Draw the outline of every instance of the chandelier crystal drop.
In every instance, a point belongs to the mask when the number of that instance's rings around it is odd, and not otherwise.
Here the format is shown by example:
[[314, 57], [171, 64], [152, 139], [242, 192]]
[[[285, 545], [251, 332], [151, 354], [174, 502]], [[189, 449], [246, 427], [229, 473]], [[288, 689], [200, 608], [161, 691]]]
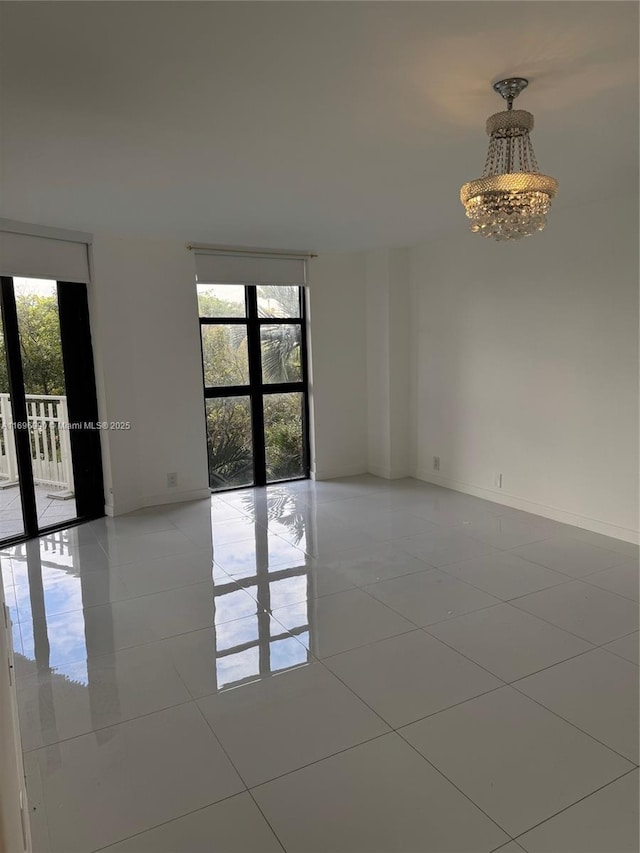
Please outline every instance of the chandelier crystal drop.
[[556, 179], [540, 173], [530, 137], [534, 124], [533, 114], [523, 110], [513, 110], [513, 101], [528, 84], [525, 78], [511, 78], [495, 83], [493, 87], [508, 103], [507, 110], [491, 115], [486, 122], [486, 131], [490, 138], [489, 147], [482, 177], [464, 184], [460, 192], [460, 199], [471, 222], [471, 231], [498, 240], [522, 239], [544, 229], [552, 198], [556, 195], [558, 187]]

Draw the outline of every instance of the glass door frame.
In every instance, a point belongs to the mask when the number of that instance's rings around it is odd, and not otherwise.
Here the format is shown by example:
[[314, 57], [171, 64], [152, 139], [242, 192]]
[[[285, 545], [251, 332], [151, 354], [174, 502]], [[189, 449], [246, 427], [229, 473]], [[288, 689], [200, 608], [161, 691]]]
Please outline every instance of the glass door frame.
[[20, 345], [20, 336], [13, 277], [0, 276], [0, 301], [9, 388], [11, 400], [20, 494], [24, 532], [1, 540], [0, 546], [5, 547], [20, 543], [37, 536], [75, 526], [86, 521], [104, 516], [104, 494], [101, 447], [98, 425], [99, 421], [86, 283], [56, 281], [60, 329], [60, 335], [68, 410], [69, 428], [76, 508], [76, 517], [54, 524], [40, 526], [38, 521], [22, 360]]
[[[228, 489], [216, 489], [211, 492], [230, 491], [236, 488], [244, 488], [310, 478], [309, 396], [307, 332], [306, 288], [298, 285], [299, 301], [299, 317], [260, 317], [258, 310], [258, 285], [243, 285], [245, 298], [245, 317], [199, 317], [201, 356], [203, 368], [203, 385], [206, 417], [206, 400], [230, 397], [249, 397], [250, 404], [253, 460], [253, 483], [245, 486], [233, 486]], [[296, 477], [267, 481], [266, 462], [266, 449], [263, 399], [270, 394], [302, 393], [302, 457], [303, 475]], [[244, 385], [206, 386], [204, 374], [204, 359], [202, 345], [202, 327], [209, 325], [246, 326], [247, 332], [248, 366], [249, 383]], [[300, 327], [300, 347], [301, 381], [273, 383], [263, 383], [261, 341], [261, 327], [270, 325], [294, 325]], [[199, 284], [214, 285], [218, 282], [199, 282]]]

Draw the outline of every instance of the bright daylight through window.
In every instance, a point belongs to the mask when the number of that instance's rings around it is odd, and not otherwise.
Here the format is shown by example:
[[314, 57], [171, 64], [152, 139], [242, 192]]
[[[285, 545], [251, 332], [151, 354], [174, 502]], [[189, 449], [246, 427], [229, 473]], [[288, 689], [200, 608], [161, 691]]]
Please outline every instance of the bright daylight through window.
[[197, 284], [201, 336], [210, 488], [219, 490], [308, 477], [307, 385], [304, 287], [285, 285], [251, 286], [216, 284]]

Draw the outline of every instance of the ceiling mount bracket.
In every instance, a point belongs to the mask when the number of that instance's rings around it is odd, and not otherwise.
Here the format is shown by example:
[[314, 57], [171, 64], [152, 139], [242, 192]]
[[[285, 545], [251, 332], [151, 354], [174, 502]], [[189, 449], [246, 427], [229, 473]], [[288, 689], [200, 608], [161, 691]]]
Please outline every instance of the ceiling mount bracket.
[[528, 79], [519, 77], [501, 79], [493, 84], [493, 89], [503, 97], [508, 103], [508, 109], [511, 110], [513, 102], [518, 96], [528, 85]]

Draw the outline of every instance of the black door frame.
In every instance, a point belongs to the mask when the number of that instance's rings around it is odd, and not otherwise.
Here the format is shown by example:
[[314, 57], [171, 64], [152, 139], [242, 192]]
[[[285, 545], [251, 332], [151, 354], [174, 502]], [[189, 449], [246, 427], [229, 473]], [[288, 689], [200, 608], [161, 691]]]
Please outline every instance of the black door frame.
[[[245, 298], [245, 317], [199, 317], [201, 354], [206, 418], [206, 400], [237, 396], [249, 397], [251, 415], [253, 462], [253, 486], [267, 486], [263, 397], [272, 394], [300, 392], [302, 397], [303, 475], [298, 477], [272, 481], [268, 484], [310, 478], [309, 401], [306, 294], [305, 287], [297, 285], [299, 297], [299, 316], [294, 318], [260, 317], [258, 313], [257, 294], [258, 285], [243, 285]], [[202, 327], [208, 325], [241, 325], [247, 328], [249, 383], [245, 385], [219, 386], [207, 386], [204, 377], [204, 360], [202, 352]], [[262, 325], [298, 325], [301, 330], [301, 381], [280, 383], [263, 383], [262, 378], [261, 329]], [[251, 486], [238, 486], [214, 491], [230, 491], [236, 488], [246, 488]], [[206, 282], [211, 286], [216, 282]]]
[[0, 541], [3, 547], [23, 542], [31, 538], [70, 527], [104, 515], [104, 493], [101, 448], [98, 425], [99, 421], [86, 283], [57, 281], [57, 289], [61, 344], [67, 401], [76, 511], [76, 517], [56, 524], [40, 527], [38, 522], [33, 475], [19, 331], [13, 278], [2, 276], [0, 280], [0, 309], [2, 316], [7, 369], [14, 425], [14, 432], [24, 532]]

